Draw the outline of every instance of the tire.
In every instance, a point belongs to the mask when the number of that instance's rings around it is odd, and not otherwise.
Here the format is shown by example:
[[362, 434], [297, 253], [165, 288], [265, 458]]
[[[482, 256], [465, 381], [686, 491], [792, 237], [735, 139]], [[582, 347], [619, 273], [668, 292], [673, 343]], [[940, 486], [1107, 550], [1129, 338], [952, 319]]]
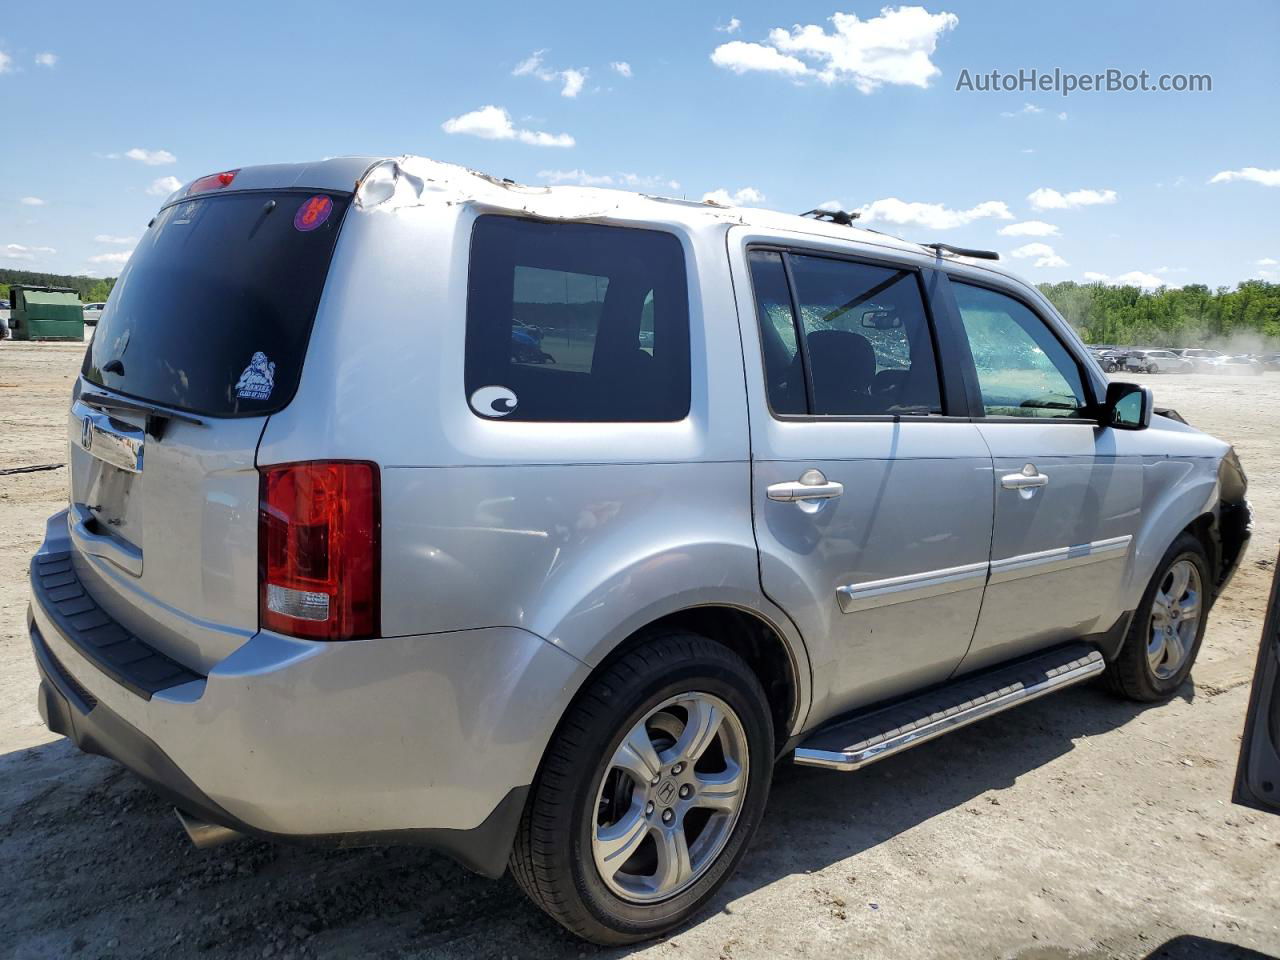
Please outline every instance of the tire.
[[[627, 944], [658, 936], [682, 924], [708, 902], [736, 868], [761, 820], [769, 790], [775, 748], [769, 704], [760, 683], [743, 660], [727, 648], [697, 634], [676, 631], [655, 634], [591, 680], [567, 712], [548, 747], [522, 816], [509, 864], [516, 881], [533, 902], [572, 933], [601, 945]], [[711, 716], [712, 706], [723, 714], [713, 739], [702, 738], [702, 759], [676, 767], [690, 718]], [[661, 768], [658, 784], [643, 784], [615, 763], [622, 755], [638, 770], [651, 769], [635, 761], [644, 750], [627, 753], [623, 743], [636, 743], [637, 724]], [[621, 837], [644, 836], [637, 844], [616, 842], [631, 852], [613, 855], [613, 870], [597, 867], [597, 857], [609, 855], [603, 844]], [[686, 859], [662, 856], [662, 851], [678, 849], [662, 839], [676, 833], [688, 840]], [[737, 803], [736, 813], [700, 813], [710, 798], [719, 806]], [[664, 873], [663, 862], [690, 868]], [[662, 826], [666, 810], [671, 810], [673, 827]], [[743, 792], [730, 794], [735, 781]]]
[[1159, 372], [1158, 364], [1154, 363], [1149, 363], [1147, 369], [1147, 374], [1155, 374]]
[[[1106, 670], [1104, 678], [1113, 693], [1138, 702], [1155, 702], [1168, 699], [1189, 676], [1202, 641], [1212, 601], [1208, 559], [1201, 541], [1183, 531], [1165, 553], [1135, 612], [1119, 654]], [[1193, 625], [1185, 615], [1187, 611], [1186, 595], [1172, 598], [1175, 617], [1170, 621], [1169, 605], [1162, 600], [1169, 588], [1177, 586], [1175, 570], [1185, 571], [1194, 568], [1188, 579], [1188, 588], [1196, 593], [1196, 616]], [[1182, 652], [1176, 663], [1171, 654], [1174, 643]], [[1160, 642], [1164, 644], [1164, 659], [1159, 656]], [[1164, 630], [1165, 625], [1175, 632], [1172, 636]]]

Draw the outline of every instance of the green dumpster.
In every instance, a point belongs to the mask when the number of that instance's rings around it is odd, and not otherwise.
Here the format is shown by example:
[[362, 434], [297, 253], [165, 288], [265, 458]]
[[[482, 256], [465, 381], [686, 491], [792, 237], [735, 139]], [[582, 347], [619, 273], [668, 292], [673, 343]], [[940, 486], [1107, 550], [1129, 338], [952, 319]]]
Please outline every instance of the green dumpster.
[[65, 288], [12, 285], [10, 289], [11, 312], [9, 322], [10, 334], [14, 340], [84, 340], [83, 307], [75, 291]]

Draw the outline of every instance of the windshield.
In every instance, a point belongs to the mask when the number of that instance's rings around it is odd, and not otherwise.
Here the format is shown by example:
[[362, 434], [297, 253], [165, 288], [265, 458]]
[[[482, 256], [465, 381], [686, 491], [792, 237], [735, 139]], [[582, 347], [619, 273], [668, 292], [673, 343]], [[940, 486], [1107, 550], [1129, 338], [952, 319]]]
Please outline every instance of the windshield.
[[156, 217], [115, 286], [85, 358], [82, 374], [88, 382], [172, 407], [215, 416], [263, 415], [279, 410], [289, 402], [297, 386], [313, 320], [349, 195], [293, 190], [197, 196], [164, 208]]

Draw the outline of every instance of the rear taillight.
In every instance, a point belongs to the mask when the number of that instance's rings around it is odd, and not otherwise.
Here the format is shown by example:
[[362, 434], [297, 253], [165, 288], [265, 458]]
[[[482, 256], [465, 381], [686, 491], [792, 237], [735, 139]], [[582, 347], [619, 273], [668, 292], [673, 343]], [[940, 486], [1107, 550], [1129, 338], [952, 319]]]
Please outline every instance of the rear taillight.
[[230, 185], [239, 171], [237, 169], [209, 175], [193, 181], [186, 191], [186, 196], [218, 189]]
[[315, 461], [260, 468], [259, 549], [260, 622], [263, 628], [298, 637], [328, 640], [360, 639], [376, 636], [379, 630], [380, 557], [380, 504], [378, 467], [368, 462]]

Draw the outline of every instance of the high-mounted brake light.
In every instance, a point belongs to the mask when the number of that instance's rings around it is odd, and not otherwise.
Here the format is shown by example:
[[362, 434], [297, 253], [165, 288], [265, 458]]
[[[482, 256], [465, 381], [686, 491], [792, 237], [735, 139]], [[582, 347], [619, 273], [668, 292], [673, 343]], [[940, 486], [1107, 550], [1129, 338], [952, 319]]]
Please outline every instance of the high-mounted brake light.
[[189, 196], [193, 194], [218, 189], [230, 185], [240, 170], [236, 169], [209, 175], [195, 180], [187, 190], [185, 195]]
[[368, 462], [315, 461], [260, 468], [259, 549], [260, 622], [263, 628], [298, 637], [326, 640], [364, 639], [378, 635], [379, 628], [380, 562], [380, 496], [378, 466]]

